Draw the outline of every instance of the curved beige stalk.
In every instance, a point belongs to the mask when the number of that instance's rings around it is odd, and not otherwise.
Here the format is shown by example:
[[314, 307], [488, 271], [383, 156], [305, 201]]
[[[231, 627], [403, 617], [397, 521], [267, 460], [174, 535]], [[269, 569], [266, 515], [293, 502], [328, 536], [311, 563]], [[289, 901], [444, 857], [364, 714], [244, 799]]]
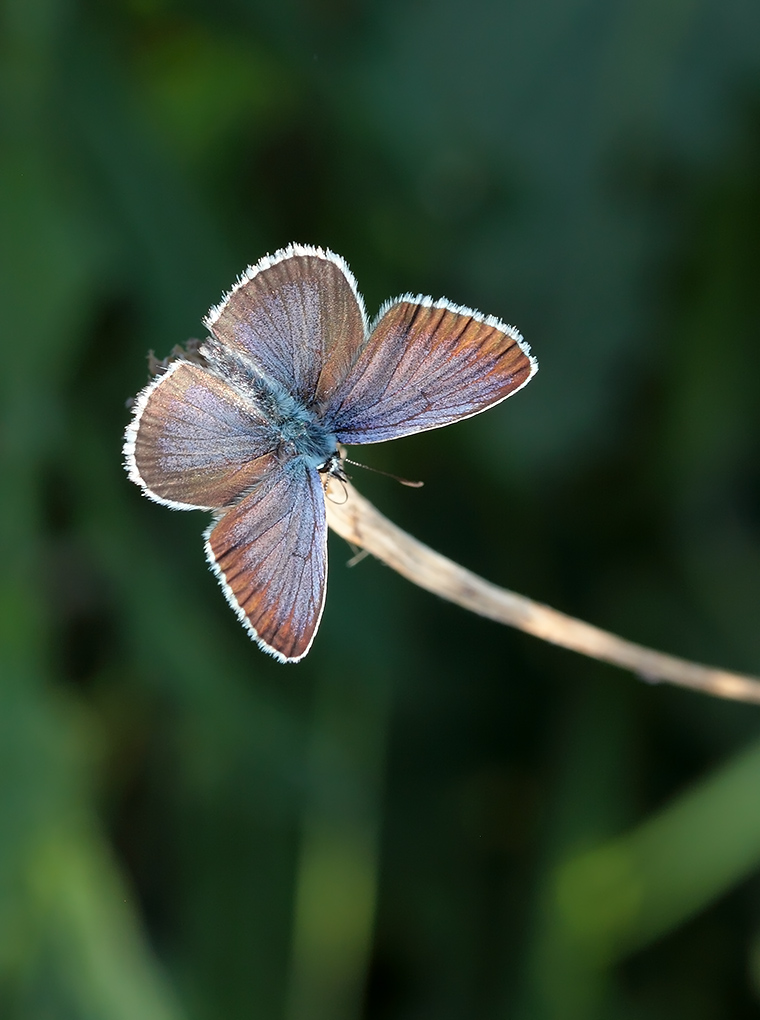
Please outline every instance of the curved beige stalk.
[[722, 698], [760, 704], [760, 680], [747, 676], [677, 658], [634, 643], [486, 581], [419, 542], [383, 516], [346, 481], [328, 481], [327, 515], [329, 526], [351, 544], [362, 548], [419, 586], [480, 615], [521, 630], [554, 644], [632, 671], [649, 682], [668, 682]]

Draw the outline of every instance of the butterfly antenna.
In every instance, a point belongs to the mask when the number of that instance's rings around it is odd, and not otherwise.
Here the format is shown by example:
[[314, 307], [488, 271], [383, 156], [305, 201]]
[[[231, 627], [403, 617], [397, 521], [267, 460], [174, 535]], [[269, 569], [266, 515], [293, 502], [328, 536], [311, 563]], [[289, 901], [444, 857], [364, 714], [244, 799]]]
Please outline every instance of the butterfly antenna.
[[424, 481], [414, 481], [408, 480], [394, 474], [345, 458], [342, 462], [353, 466], [357, 466], [364, 469], [390, 478], [407, 487], [418, 488], [424, 485]]

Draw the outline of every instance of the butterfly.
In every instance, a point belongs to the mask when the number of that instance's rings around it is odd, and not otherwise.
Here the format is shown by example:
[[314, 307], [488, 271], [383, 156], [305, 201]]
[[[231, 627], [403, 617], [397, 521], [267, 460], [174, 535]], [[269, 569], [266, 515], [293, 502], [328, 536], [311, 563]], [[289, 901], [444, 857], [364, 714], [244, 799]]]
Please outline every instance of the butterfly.
[[537, 362], [518, 331], [494, 317], [441, 300], [407, 294], [385, 303], [370, 326], [353, 274], [340, 256], [322, 248], [293, 244], [249, 267], [203, 321], [210, 334], [199, 348], [200, 359], [177, 358], [137, 396], [123, 447], [128, 476], [153, 500], [174, 509], [208, 509], [215, 515], [204, 536], [207, 559], [235, 613], [261, 648], [283, 662], [299, 662], [309, 651], [320, 622], [325, 599], [327, 570], [326, 482], [331, 475], [342, 476], [340, 445], [376, 443], [443, 426], [484, 411], [523, 387], [537, 371]]

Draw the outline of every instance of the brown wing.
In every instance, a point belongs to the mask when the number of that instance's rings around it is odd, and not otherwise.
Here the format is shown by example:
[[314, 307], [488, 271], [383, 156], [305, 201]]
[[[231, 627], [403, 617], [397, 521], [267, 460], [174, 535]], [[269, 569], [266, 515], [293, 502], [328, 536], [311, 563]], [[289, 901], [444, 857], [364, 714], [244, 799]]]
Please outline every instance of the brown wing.
[[346, 444], [378, 442], [442, 426], [470, 416], [496, 404], [525, 385], [538, 367], [519, 331], [492, 317], [486, 317], [475, 311], [424, 297], [406, 296], [384, 307], [366, 345], [342, 384], [337, 388], [324, 422]]
[[271, 469], [277, 438], [256, 407], [210, 370], [188, 362], [177, 361], [161, 376], [146, 387], [137, 399], [133, 420], [126, 433], [124, 452], [129, 475], [154, 500], [178, 509], [216, 509], [230, 504]]
[[281, 661], [299, 661], [309, 650], [321, 618], [326, 590], [327, 561], [326, 556], [327, 529], [323, 487], [319, 473], [300, 459], [294, 459], [272, 470], [252, 492], [224, 514], [206, 533], [206, 554], [230, 604], [251, 635], [262, 648]]
[[210, 311], [204, 322], [219, 342], [203, 349], [212, 359], [223, 358], [226, 349], [246, 357], [265, 375], [307, 406], [328, 404], [336, 388], [343, 380], [366, 337], [366, 318], [353, 276], [343, 260], [331, 252], [306, 246], [292, 245], [249, 268], [222, 302]]

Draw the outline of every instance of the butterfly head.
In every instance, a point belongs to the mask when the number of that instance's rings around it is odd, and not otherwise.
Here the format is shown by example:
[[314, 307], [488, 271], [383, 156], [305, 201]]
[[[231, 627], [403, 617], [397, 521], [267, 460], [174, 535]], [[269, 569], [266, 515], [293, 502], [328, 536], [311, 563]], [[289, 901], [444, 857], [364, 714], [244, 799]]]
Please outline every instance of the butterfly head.
[[327, 460], [321, 465], [317, 469], [323, 477], [323, 483], [326, 485], [331, 478], [335, 478], [341, 481], [348, 481], [348, 477], [345, 471], [344, 466], [347, 450], [341, 445], [336, 443], [336, 448]]

